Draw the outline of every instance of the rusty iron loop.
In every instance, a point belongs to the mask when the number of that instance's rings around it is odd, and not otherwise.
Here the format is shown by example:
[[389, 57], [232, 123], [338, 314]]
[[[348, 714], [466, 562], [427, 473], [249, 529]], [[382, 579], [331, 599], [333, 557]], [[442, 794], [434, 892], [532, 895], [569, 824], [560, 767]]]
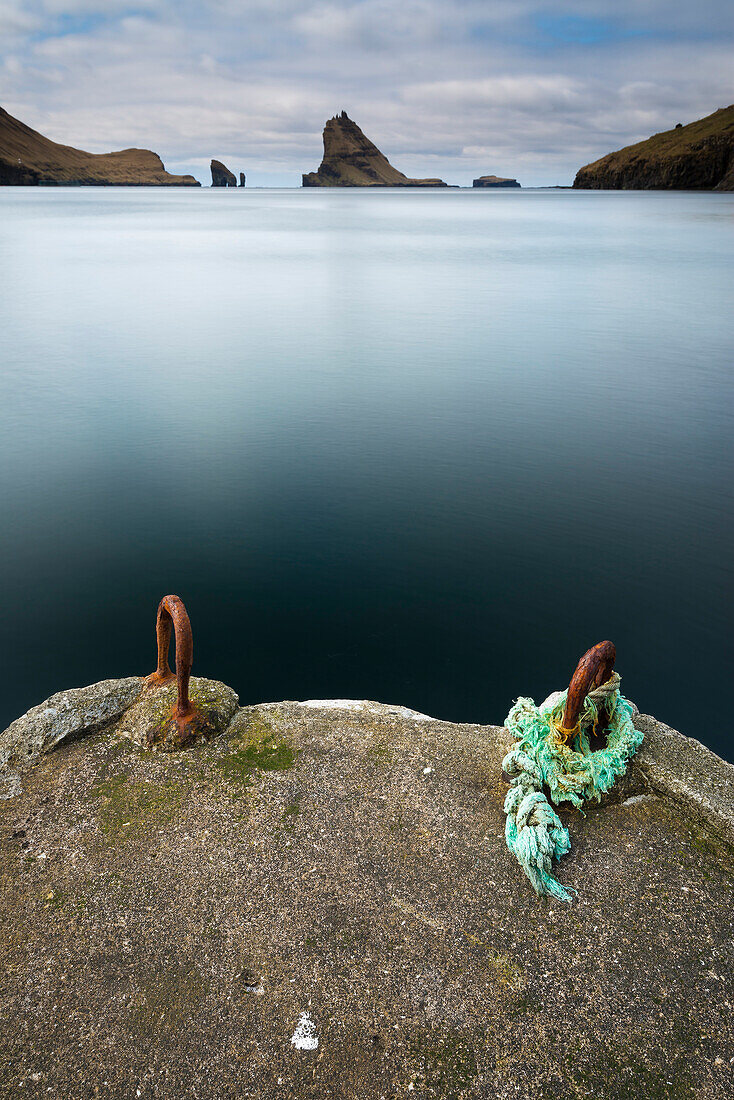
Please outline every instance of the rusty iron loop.
[[575, 730], [585, 700], [590, 691], [608, 681], [613, 673], [616, 656], [616, 647], [611, 641], [605, 640], [590, 648], [581, 658], [574, 673], [569, 686], [562, 720], [563, 732], [571, 732]]
[[167, 595], [162, 598], [158, 606], [156, 624], [158, 660], [156, 672], [147, 677], [148, 683], [161, 685], [168, 682], [175, 677], [169, 666], [168, 657], [172, 628], [175, 634], [175, 657], [178, 698], [174, 714], [177, 719], [183, 719], [192, 714], [194, 709], [189, 699], [189, 683], [193, 657], [193, 643], [190, 621], [182, 600], [176, 595]]

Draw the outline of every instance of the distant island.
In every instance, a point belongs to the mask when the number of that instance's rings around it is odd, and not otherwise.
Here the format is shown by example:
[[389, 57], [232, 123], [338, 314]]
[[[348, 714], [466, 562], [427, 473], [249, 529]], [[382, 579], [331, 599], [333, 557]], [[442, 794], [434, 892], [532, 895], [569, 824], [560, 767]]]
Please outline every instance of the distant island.
[[[677, 124], [674, 128], [607, 155], [579, 169], [573, 184], [574, 189], [674, 189], [734, 191], [734, 104], [687, 125]], [[97, 155], [52, 141], [0, 108], [0, 185], [189, 186], [202, 186], [192, 175], [175, 175], [167, 172], [159, 155], [151, 150], [133, 148]], [[344, 111], [327, 121], [323, 131], [324, 156], [317, 171], [302, 174], [302, 187], [401, 187], [446, 188], [450, 185], [437, 178], [409, 178], [395, 167]], [[521, 185], [514, 178], [485, 175], [473, 179], [473, 189], [519, 189]], [[237, 187], [237, 177], [221, 161], [211, 160], [212, 187]], [[239, 172], [239, 187], [245, 187], [245, 173]]]
[[420, 187], [443, 188], [449, 185], [437, 178], [423, 179], [409, 178], [392, 166], [388, 160], [364, 134], [358, 125], [343, 112], [328, 120], [323, 131], [324, 155], [318, 171], [304, 174], [302, 178], [303, 187]]
[[500, 177], [493, 175], [486, 175], [473, 180], [473, 188], [520, 188], [521, 186], [516, 179], [510, 178]]
[[700, 120], [655, 135], [644, 141], [625, 147], [581, 168], [577, 174], [573, 186], [578, 189], [676, 189], [734, 191], [734, 105], [729, 105]]
[[63, 185], [172, 186], [201, 186], [192, 175], [177, 176], [167, 172], [159, 156], [150, 150], [132, 148], [104, 154], [94, 154], [53, 142], [0, 108], [0, 185]]

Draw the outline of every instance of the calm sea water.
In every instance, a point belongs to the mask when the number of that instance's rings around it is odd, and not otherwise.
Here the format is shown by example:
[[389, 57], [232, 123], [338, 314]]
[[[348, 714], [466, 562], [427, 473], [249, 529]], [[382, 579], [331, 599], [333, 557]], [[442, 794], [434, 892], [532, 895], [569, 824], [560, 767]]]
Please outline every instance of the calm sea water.
[[0, 188], [0, 575], [3, 580], [0, 727], [57, 689], [154, 669], [154, 615], [159, 596], [176, 591], [188, 606], [195, 637], [194, 672], [228, 681], [246, 702], [325, 697], [375, 698], [457, 721], [502, 722], [514, 698], [564, 687], [584, 649], [607, 636], [616, 642], [624, 692], [642, 708], [732, 758], [732, 496], [734, 195], [538, 192], [56, 190]]

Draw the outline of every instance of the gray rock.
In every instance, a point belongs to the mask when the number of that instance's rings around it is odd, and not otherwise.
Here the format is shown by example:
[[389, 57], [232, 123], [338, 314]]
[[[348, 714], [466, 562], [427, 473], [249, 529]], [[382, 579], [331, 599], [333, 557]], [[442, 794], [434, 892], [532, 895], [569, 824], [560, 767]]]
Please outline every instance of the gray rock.
[[123, 679], [102, 681], [86, 687], [65, 690], [52, 696], [17, 719], [0, 734], [0, 774], [7, 769], [18, 769], [36, 761], [39, 756], [65, 741], [78, 738], [99, 730], [119, 717], [140, 693], [142, 682], [138, 676]]
[[220, 682], [192, 676], [189, 687], [189, 696], [197, 712], [193, 721], [181, 731], [172, 716], [177, 697], [176, 680], [162, 686], [146, 686], [135, 703], [127, 710], [115, 728], [117, 733], [144, 747], [172, 751], [197, 738], [208, 739], [226, 730], [237, 708], [238, 696], [231, 688]]

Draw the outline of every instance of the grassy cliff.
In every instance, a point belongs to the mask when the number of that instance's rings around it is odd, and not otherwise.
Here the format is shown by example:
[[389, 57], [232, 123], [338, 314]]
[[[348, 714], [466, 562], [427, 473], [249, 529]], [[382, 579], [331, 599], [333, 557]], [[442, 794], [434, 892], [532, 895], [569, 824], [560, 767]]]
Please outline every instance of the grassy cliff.
[[0, 108], [0, 185], [33, 185], [46, 184], [69, 185], [122, 185], [199, 186], [198, 181], [191, 175], [179, 176], [168, 173], [158, 155], [150, 150], [128, 149], [104, 154], [94, 154], [53, 142]]
[[580, 189], [649, 189], [734, 190], [734, 104], [690, 124], [654, 135], [646, 140], [609, 154], [579, 169], [573, 187]]

